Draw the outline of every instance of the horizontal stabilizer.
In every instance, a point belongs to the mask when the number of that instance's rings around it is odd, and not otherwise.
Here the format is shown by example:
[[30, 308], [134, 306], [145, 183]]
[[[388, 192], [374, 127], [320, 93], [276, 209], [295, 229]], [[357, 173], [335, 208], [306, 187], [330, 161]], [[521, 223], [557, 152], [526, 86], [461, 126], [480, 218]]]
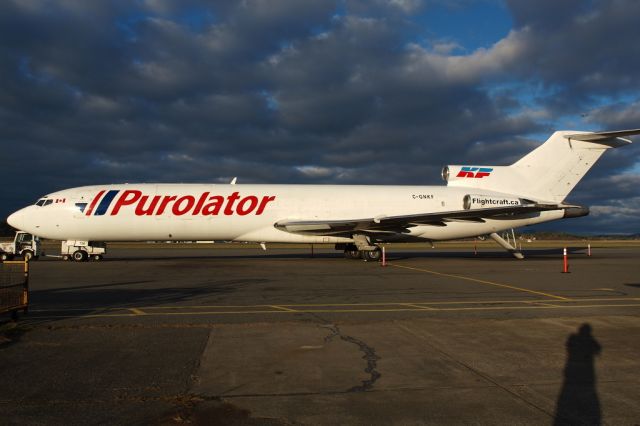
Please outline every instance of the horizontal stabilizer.
[[[613, 146], [619, 146], [631, 143], [631, 141], [621, 137], [625, 136], [636, 135], [640, 134], [640, 129], [631, 129], [629, 130], [613, 131], [570, 134], [565, 134], [564, 138], [571, 140], [576, 140], [580, 141], [602, 143]], [[607, 141], [613, 142], [612, 144], [606, 143]]]

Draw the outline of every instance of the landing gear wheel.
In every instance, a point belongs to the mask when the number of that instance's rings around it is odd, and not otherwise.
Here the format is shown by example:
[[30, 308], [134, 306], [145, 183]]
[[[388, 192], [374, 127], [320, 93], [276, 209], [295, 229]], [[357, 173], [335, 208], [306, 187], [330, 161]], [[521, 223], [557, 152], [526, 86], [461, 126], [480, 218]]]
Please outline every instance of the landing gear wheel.
[[356, 249], [346, 249], [344, 252], [345, 257], [349, 259], [360, 259], [361, 257], [361, 251], [360, 251]]
[[78, 250], [74, 252], [72, 256], [73, 256], [74, 261], [79, 262], [85, 261], [87, 258], [87, 253], [81, 250]]
[[381, 249], [379, 248], [374, 249], [376, 250], [370, 250], [362, 251], [362, 256], [365, 261], [379, 261], [381, 258]]
[[62, 260], [64, 261], [68, 261], [71, 260], [71, 256], [70, 256], [66, 254], [62, 256]]
[[92, 260], [97, 261], [101, 261], [103, 259], [102, 255], [96, 254], [95, 254], [91, 256]]
[[2, 253], [1, 255], [0, 253], [0, 260], [5, 261], [11, 260], [11, 256], [10, 255], [6, 253]]
[[22, 254], [25, 261], [28, 262], [34, 259], [34, 255], [32, 251], [28, 250], [27, 250], [22, 253]]

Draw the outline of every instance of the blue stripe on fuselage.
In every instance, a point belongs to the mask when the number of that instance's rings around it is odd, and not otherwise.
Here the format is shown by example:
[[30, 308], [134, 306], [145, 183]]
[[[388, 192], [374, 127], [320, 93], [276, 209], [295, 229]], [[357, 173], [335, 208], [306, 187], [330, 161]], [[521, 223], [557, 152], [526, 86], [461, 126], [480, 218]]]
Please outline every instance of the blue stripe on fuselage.
[[111, 203], [119, 191], [120, 190], [111, 190], [107, 192], [107, 193], [103, 198], [100, 203], [95, 213], [95, 215], [104, 215], [107, 211]]

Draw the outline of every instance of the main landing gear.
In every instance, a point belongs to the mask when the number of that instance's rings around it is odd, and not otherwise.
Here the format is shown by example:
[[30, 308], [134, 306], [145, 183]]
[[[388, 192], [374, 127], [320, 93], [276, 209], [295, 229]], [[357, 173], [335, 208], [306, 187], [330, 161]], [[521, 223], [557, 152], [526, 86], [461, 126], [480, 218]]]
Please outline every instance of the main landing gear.
[[376, 245], [371, 243], [367, 237], [363, 235], [353, 235], [355, 243], [345, 244], [336, 244], [336, 250], [344, 250], [345, 258], [352, 259], [362, 259], [365, 261], [369, 261], [376, 262], [382, 259], [382, 249]]

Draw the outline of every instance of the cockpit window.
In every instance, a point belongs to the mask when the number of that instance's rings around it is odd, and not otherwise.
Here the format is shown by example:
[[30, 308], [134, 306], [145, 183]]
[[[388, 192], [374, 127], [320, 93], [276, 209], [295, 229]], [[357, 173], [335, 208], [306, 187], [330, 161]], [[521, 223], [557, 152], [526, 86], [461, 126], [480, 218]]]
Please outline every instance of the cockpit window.
[[37, 206], [47, 206], [53, 203], [53, 201], [52, 199], [40, 198], [36, 203]]

